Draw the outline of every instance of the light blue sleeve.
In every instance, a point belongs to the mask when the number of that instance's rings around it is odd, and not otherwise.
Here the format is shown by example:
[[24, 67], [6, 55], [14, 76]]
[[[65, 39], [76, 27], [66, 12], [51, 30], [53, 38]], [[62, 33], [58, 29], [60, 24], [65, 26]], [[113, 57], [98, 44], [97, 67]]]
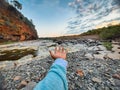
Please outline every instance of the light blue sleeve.
[[58, 58], [58, 60], [57, 58], [51, 67], [48, 73], [45, 78], [41, 81], [35, 86], [34, 90], [68, 90], [68, 85], [66, 75], [67, 62], [68, 63], [67, 61], [60, 58]]

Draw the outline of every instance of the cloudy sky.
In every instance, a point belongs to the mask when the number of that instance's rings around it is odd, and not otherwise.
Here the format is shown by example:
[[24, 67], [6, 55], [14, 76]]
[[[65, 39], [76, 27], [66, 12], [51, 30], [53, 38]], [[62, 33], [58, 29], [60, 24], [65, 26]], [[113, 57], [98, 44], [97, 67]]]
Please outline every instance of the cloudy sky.
[[58, 36], [63, 35], [74, 34], [78, 34], [97, 27], [104, 26], [103, 24], [106, 23], [104, 24], [111, 22], [116, 22], [116, 23], [120, 22], [120, 0], [19, 0], [20, 4], [21, 2], [23, 6], [23, 8], [21, 11], [24, 15], [30, 19], [32, 19], [34, 24], [35, 24], [39, 37]]

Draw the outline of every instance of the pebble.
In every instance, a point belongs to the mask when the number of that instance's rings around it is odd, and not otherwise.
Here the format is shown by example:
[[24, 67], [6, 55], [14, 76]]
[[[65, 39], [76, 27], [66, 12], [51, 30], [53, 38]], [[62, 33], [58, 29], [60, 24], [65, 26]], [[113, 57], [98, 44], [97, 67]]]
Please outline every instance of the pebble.
[[120, 81], [120, 73], [116, 74], [115, 73], [112, 77], [116, 79], [119, 79]]
[[21, 80], [23, 78], [20, 76], [15, 76], [14, 80], [13, 78], [14, 81]]
[[101, 83], [101, 79], [94, 77], [93, 76], [92, 81], [97, 83]]
[[27, 86], [26, 85], [28, 84], [26, 80], [22, 80], [20, 84]]
[[25, 88], [23, 89], [26, 90], [33, 90], [33, 89], [36, 85], [38, 83], [34, 82], [29, 82]]
[[81, 77], [85, 76], [84, 75], [84, 74], [83, 70], [77, 70], [76, 73]]

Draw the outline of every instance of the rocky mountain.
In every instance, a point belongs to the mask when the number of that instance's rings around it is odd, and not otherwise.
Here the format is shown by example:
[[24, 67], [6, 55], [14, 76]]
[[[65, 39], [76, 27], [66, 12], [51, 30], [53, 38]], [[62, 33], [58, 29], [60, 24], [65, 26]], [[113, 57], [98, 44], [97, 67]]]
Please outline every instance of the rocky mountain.
[[4, 0], [0, 0], [0, 41], [12, 40], [13, 41], [19, 41], [30, 40], [37, 39], [38, 37], [37, 33], [35, 29], [35, 27], [32, 22], [32, 21], [29, 20], [25, 17], [14, 7]]

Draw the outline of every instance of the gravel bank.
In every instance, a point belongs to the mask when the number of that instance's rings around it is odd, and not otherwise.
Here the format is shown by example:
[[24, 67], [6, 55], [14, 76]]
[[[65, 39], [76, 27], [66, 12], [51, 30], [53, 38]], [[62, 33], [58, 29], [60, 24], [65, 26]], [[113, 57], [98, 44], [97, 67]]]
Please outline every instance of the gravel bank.
[[119, 44], [114, 44], [115, 46], [113, 49], [114, 52], [108, 51], [102, 45], [100, 41], [98, 41], [87, 39], [89, 40], [75, 40], [55, 41], [46, 40], [40, 41], [33, 41], [18, 43], [10, 45], [0, 46], [1, 50], [10, 50], [18, 48], [33, 48], [38, 51], [36, 52], [38, 56], [34, 57], [31, 55], [26, 56], [16, 61], [6, 61], [0, 62], [0, 90], [31, 90], [27, 88], [29, 87], [28, 86], [34, 87], [38, 82], [44, 78], [49, 69], [53, 62], [52, 58], [49, 55], [49, 54], [48, 50], [52, 50], [56, 45], [61, 45], [65, 47], [69, 52], [67, 56], [68, 63], [69, 63], [67, 71], [67, 76], [68, 80], [69, 90], [120, 90], [120, 59], [119, 55], [120, 49], [119, 50], [120, 46]]
[[[83, 57], [82, 51], [79, 51], [75, 52], [69, 53], [67, 59], [69, 63], [67, 75], [69, 86], [69, 90], [120, 90], [120, 60], [115, 60], [109, 59], [103, 60], [105, 59], [94, 59], [92, 60], [84, 56]], [[0, 71], [1, 79], [0, 84], [2, 88], [4, 88], [3, 90], [24, 90], [27, 84], [31, 82], [37, 83], [45, 76], [49, 69], [53, 61], [50, 56], [46, 58], [34, 61], [29, 62], [26, 64], [19, 66], [15, 66], [14, 68], [8, 69], [3, 69]], [[3, 89], [0, 89], [1, 90]]]

